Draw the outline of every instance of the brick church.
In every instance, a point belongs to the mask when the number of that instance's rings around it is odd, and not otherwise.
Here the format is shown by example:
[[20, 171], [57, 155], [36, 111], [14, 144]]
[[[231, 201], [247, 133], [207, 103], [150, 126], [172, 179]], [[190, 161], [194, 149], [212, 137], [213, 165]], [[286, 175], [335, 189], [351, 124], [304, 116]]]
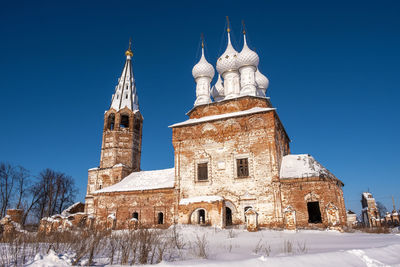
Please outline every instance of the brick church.
[[111, 101], [110, 108], [105, 112], [100, 161], [99, 167], [89, 169], [87, 192], [85, 200], [85, 212], [96, 225], [121, 229], [137, 224], [147, 227], [167, 227], [173, 224], [195, 224], [225, 227], [232, 225], [247, 225], [248, 229], [263, 227], [288, 229], [341, 226], [346, 225], [346, 214], [341, 181], [308, 154], [290, 154], [290, 139], [277, 113], [266, 93], [269, 81], [259, 70], [259, 56], [247, 46], [245, 32], [243, 32], [244, 44], [240, 53], [232, 46], [228, 26], [226, 51], [216, 61], [218, 78], [215, 84], [211, 85], [215, 73], [214, 68], [205, 58], [203, 44], [201, 58], [192, 71], [196, 86], [196, 99], [193, 107], [187, 114], [189, 118], [185, 121], [171, 125], [175, 164], [173, 168], [160, 170], [142, 171], [140, 167], [143, 118], [138, 105], [138, 96], [132, 68], [132, 52], [130, 46], [126, 53], [126, 61]]

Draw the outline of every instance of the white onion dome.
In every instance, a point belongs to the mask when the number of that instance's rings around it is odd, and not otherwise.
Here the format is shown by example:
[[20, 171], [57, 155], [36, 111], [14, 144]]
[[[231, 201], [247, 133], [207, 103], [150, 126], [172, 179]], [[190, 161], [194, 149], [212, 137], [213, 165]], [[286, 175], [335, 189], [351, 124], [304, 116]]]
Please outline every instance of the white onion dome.
[[241, 51], [238, 55], [237, 59], [238, 67], [251, 66], [253, 66], [257, 68], [259, 63], [259, 57], [257, 53], [250, 49], [247, 45], [246, 39], [246, 35], [244, 33], [244, 43], [243, 47]]
[[236, 70], [238, 69], [237, 64], [237, 59], [238, 53], [233, 47], [231, 43], [229, 31], [228, 34], [228, 44], [225, 52], [218, 58], [216, 66], [218, 73], [222, 75], [225, 72], [231, 70]]
[[224, 98], [224, 87], [222, 81], [222, 79], [220, 75], [218, 75], [218, 79], [214, 86], [213, 86], [211, 90], [211, 94], [214, 99], [214, 100], [219, 101], [219, 100]]
[[206, 59], [204, 55], [204, 49], [202, 46], [202, 54], [201, 58], [197, 64], [193, 67], [192, 72], [194, 79], [196, 79], [200, 77], [208, 77], [212, 80], [214, 76], [215, 72], [214, 68]]
[[259, 88], [266, 89], [268, 88], [269, 82], [268, 78], [264, 75], [257, 69], [257, 71], [255, 73], [255, 80]]

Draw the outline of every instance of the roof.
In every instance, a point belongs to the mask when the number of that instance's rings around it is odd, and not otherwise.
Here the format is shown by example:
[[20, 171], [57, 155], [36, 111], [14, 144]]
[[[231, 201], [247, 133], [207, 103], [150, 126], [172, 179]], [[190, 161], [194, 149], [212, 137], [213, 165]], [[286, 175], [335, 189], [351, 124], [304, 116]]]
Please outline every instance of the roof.
[[95, 191], [94, 193], [123, 192], [131, 191], [148, 190], [154, 189], [173, 188], [175, 180], [175, 168], [170, 168], [168, 169], [146, 171], [134, 172], [127, 176], [119, 182], [111, 186]]
[[283, 179], [301, 178], [314, 177], [326, 177], [334, 179], [337, 179], [331, 172], [324, 167], [309, 154], [299, 154], [295, 155], [291, 154], [283, 157], [280, 172], [280, 178]]
[[268, 111], [275, 110], [275, 108], [269, 108], [255, 107], [250, 109], [242, 111], [222, 114], [217, 115], [207, 116], [195, 119], [189, 119], [183, 122], [177, 123], [169, 126], [170, 128], [189, 125], [194, 124], [222, 119], [247, 115], [258, 113], [266, 112]]

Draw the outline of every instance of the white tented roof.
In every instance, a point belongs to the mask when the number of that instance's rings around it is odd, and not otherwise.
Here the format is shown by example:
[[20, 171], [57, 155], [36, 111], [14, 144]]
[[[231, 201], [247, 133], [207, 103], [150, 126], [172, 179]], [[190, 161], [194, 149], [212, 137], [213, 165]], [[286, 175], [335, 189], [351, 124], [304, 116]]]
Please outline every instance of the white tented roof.
[[147, 171], [134, 172], [129, 175], [119, 182], [111, 186], [95, 191], [94, 193], [119, 192], [133, 191], [144, 190], [158, 189], [167, 188], [174, 188], [175, 173], [175, 169], [173, 167], [168, 169]]
[[318, 177], [323, 176], [336, 179], [336, 177], [331, 173], [310, 155], [306, 154], [301, 154], [295, 155], [291, 154], [283, 157], [281, 167], [280, 174], [280, 178], [283, 179], [314, 177]]
[[178, 123], [168, 126], [172, 128], [174, 127], [189, 125], [203, 122], [212, 121], [220, 119], [224, 119], [228, 118], [235, 117], [252, 114], [275, 110], [275, 108], [269, 108], [255, 107], [250, 109], [242, 111], [222, 114], [217, 115], [207, 116], [195, 119], [190, 119], [183, 122]]

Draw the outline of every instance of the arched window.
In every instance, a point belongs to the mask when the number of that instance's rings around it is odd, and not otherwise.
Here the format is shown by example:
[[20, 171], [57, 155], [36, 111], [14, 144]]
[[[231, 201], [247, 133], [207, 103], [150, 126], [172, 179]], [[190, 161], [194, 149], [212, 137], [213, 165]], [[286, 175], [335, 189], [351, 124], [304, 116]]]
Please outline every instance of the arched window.
[[121, 128], [129, 128], [129, 116], [124, 114], [122, 116], [121, 114], [120, 127]]
[[133, 212], [132, 217], [134, 219], [138, 220], [139, 219], [139, 215], [138, 212]]
[[163, 224], [164, 222], [164, 216], [162, 212], [159, 212], [158, 215], [158, 224]]
[[112, 113], [108, 116], [107, 123], [107, 129], [112, 130], [114, 129], [115, 121], [115, 115], [116, 114]]

